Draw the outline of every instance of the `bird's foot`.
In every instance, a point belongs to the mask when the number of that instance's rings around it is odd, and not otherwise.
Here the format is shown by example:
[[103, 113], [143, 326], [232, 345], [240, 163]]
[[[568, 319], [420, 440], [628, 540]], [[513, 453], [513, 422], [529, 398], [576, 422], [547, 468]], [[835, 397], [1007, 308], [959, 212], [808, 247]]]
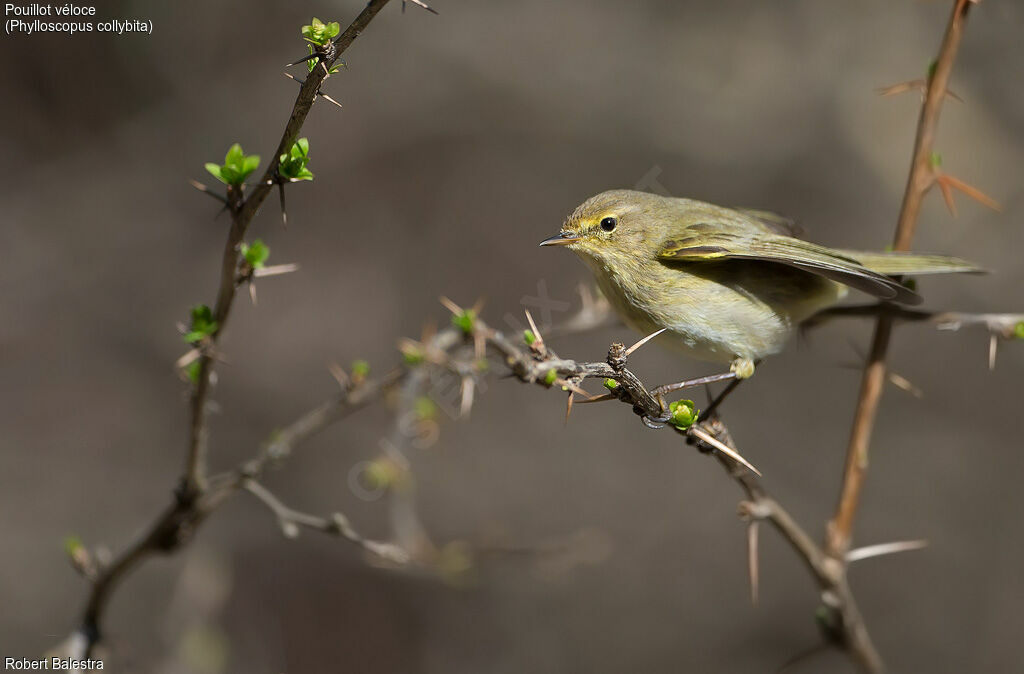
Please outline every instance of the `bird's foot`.
[[741, 380], [750, 378], [754, 374], [755, 368], [755, 363], [752, 359], [736, 357], [732, 362], [730, 366], [730, 371], [736, 378]]

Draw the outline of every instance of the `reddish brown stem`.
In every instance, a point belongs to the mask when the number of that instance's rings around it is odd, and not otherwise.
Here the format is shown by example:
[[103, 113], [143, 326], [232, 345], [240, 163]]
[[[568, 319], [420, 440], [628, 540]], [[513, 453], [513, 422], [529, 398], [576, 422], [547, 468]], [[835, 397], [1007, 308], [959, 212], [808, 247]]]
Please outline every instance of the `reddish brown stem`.
[[[855, 518], [868, 462], [868, 450], [886, 373], [885, 360], [892, 329], [893, 316], [884, 313], [877, 320], [870, 354], [864, 372], [847, 454], [845, 473], [838, 507], [828, 529], [827, 551], [832, 558], [841, 559], [850, 546]], [[920, 113], [912, 163], [893, 243], [894, 250], [904, 251], [909, 249], [915, 230], [924, 197], [936, 180], [931, 164], [932, 148], [942, 106], [956, 54], [961, 41], [966, 17], [972, 0], [956, 0], [951, 15]]]

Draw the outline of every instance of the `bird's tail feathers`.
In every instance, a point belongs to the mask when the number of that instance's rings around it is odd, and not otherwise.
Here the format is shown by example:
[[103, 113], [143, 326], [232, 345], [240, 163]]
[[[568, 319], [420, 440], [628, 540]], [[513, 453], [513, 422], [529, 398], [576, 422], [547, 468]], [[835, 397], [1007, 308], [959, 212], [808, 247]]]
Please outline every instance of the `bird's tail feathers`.
[[895, 252], [868, 252], [839, 250], [838, 253], [856, 260], [869, 269], [878, 273], [890, 276], [953, 273], [986, 273], [986, 270], [968, 261], [950, 256]]

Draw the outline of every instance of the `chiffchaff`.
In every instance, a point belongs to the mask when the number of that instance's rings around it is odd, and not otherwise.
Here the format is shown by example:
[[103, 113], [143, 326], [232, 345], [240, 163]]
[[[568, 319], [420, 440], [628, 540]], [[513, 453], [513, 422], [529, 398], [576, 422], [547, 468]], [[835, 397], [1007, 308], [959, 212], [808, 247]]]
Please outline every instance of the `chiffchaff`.
[[844, 298], [848, 286], [888, 301], [916, 305], [922, 298], [891, 276], [982, 271], [973, 264], [953, 257], [886, 252], [873, 253], [833, 249], [795, 238], [791, 223], [770, 213], [721, 207], [698, 201], [627, 190], [612, 190], [596, 195], [579, 206], [566, 220], [559, 234], [542, 242], [541, 246], [562, 245], [577, 253], [592, 271], [603, 293], [627, 324], [645, 335], [665, 328], [659, 342], [681, 348], [700, 360], [730, 363], [738, 379], [751, 376], [755, 360], [780, 351], [798, 324]]

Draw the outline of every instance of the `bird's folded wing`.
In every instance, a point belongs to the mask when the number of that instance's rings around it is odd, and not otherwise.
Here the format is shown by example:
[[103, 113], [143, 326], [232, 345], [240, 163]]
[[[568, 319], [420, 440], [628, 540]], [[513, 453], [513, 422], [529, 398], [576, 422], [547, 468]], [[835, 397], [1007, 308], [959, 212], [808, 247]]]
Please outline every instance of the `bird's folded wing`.
[[758, 260], [783, 264], [825, 277], [882, 299], [907, 304], [919, 304], [921, 297], [893, 279], [866, 268], [856, 260], [812, 243], [789, 237], [768, 235], [750, 236], [728, 232], [713, 233], [704, 231], [694, 236], [685, 236], [664, 242], [656, 255], [660, 260], [686, 262], [707, 262], [733, 259], [742, 260]]

